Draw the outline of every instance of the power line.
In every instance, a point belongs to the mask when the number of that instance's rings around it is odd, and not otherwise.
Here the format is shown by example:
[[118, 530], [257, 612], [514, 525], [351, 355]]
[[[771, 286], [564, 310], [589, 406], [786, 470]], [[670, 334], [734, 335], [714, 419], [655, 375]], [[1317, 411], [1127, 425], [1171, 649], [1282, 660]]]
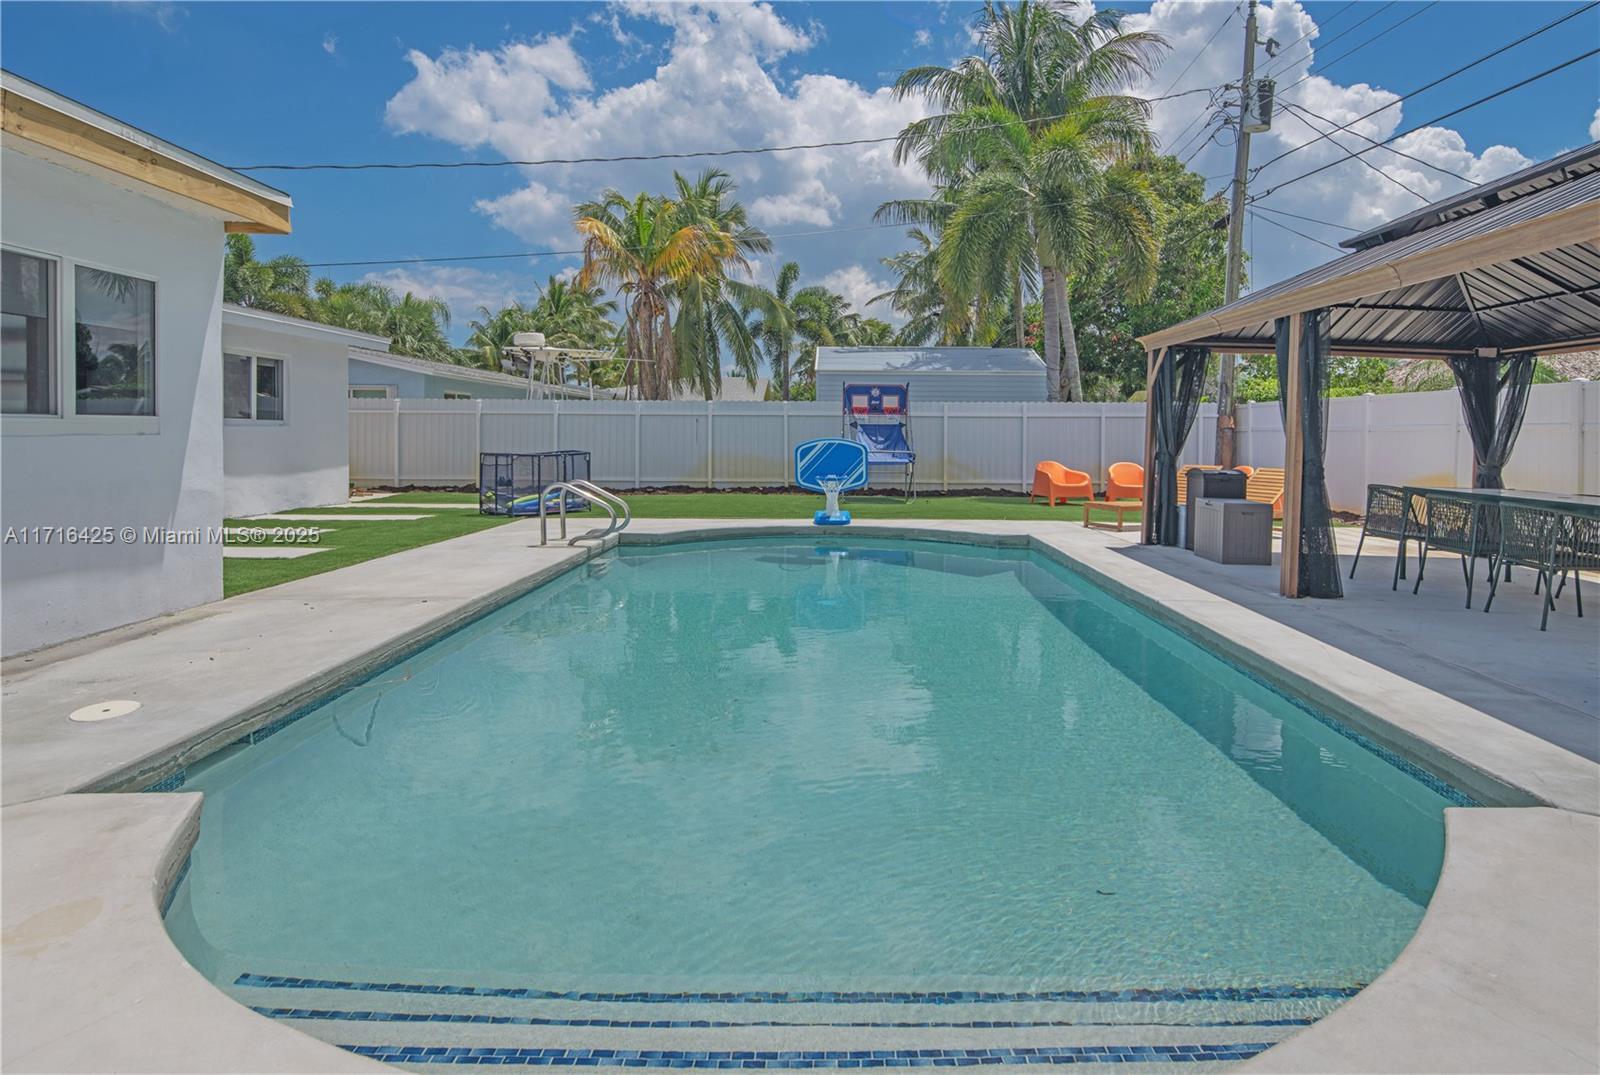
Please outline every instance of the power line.
[[[1380, 6], [1361, 20], [1325, 41], [1320, 42], [1320, 46], [1325, 48], [1353, 31], [1394, 5], [1395, 0], [1390, 0], [1390, 2]], [[1309, 31], [1281, 50], [1278, 60], [1282, 61], [1276, 72], [1266, 72], [1267, 77], [1285, 70], [1290, 66], [1290, 62], [1284, 58], [1288, 51], [1310, 36], [1313, 31]], [[1355, 5], [1353, 1], [1333, 14], [1327, 21], [1331, 22]], [[1320, 26], [1313, 29], [1325, 28]]]
[[1321, 225], [1353, 232], [1358, 232], [1362, 230], [1352, 226], [1329, 221], [1262, 205], [1254, 205], [1251, 211], [1264, 211]]
[[[1469, 183], [1475, 182], [1472, 178], [1393, 147], [1385, 147], [1389, 152], [1408, 159], [1442, 173]], [[1281, 103], [1290, 108], [1327, 123], [1337, 123], [1337, 121], [1312, 111], [1297, 103], [1285, 101]], [[1376, 140], [1353, 129], [1349, 133], [1375, 146], [1379, 144]]]
[[1219, 24], [1199, 50], [1192, 56], [1190, 61], [1169, 84], [1163, 93], [1170, 93], [1174, 88], [1178, 84], [1221, 33], [1239, 12], [1239, 5], [1236, 3], [1223, 22]]
[[[1362, 164], [1385, 179], [1425, 202], [1430, 201], [1427, 197], [1399, 179], [1391, 175], [1376, 165], [1362, 157], [1356, 157]], [[1302, 121], [1312, 130], [1319, 132], [1319, 138], [1325, 138], [1338, 149], [1345, 152], [1349, 152], [1344, 146], [1332, 137], [1332, 132], [1323, 132], [1302, 117]], [[1367, 139], [1374, 149], [1378, 144], [1373, 140]], [[1315, 115], [1302, 109], [1308, 115]], [[1337, 121], [1328, 120], [1332, 123]]]
[[[1494, 50], [1427, 83], [1336, 128], [1331, 133], [1347, 130], [1353, 125], [1395, 106], [1451, 79], [1571, 19], [1600, 5], [1600, 0], [1592, 0], [1588, 4], [1556, 19]], [[1252, 174], [1256, 175], [1273, 164], [1321, 140], [1326, 136], [1320, 135], [1316, 139], [1294, 146], [1252, 170]], [[1552, 73], [1560, 68], [1554, 68], [1544, 74]]]
[[1588, 59], [1600, 54], [1600, 48], [1594, 48], [1485, 96], [1398, 133], [1389, 138], [1276, 184], [1256, 196], [1253, 200], [1260, 200], [1282, 188], [1372, 151], [1409, 134], [1441, 122]]
[[1316, 64], [1318, 70], [1314, 73], [1309, 72], [1294, 82], [1278, 91], [1279, 96], [1298, 86], [1380, 39], [1437, 5], [1438, 0], [1432, 0], [1395, 23], [1333, 58]]
[[1341, 254], [1346, 254], [1348, 251], [1291, 227], [1273, 219], [1259, 215], [1254, 209], [1246, 210], [1252, 219], [1262, 221]]
[[[500, 160], [282, 164], [260, 164], [230, 167], [235, 171], [331, 171], [479, 169], [632, 162], [754, 155], [878, 144], [897, 141], [901, 134], [887, 136], [771, 146], [741, 147], [713, 150], [564, 158], [518, 159]], [[1203, 87], [1144, 99], [1147, 104], [1202, 93], [1213, 93], [1214, 87]], [[970, 127], [974, 131], [1007, 127], [1003, 122]], [[1073, 113], [1062, 113], [1037, 118], [1042, 122], [1065, 118]]]

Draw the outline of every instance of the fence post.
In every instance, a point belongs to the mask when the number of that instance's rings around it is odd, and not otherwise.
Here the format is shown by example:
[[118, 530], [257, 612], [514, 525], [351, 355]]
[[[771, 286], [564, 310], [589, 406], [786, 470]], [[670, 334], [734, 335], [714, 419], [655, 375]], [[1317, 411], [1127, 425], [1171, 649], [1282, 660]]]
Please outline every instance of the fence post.
[[635, 400], [635, 413], [634, 434], [635, 440], [634, 463], [635, 474], [634, 489], [642, 488], [641, 450], [642, 440], [642, 402]]
[[552, 400], [552, 443], [551, 450], [560, 450], [560, 435], [559, 430], [560, 408], [560, 399]]
[[481, 455], [484, 449], [483, 444], [483, 400], [478, 398], [475, 402], [475, 440], [481, 468]]
[[786, 399], [782, 404], [782, 441], [783, 445], [782, 454], [782, 487], [787, 488], [790, 480], [789, 473], [791, 453], [790, 424], [790, 404]]
[[1362, 422], [1362, 455], [1361, 488], [1363, 496], [1363, 506], [1365, 503], [1365, 490], [1372, 484], [1371, 465], [1372, 412], [1374, 393], [1365, 393], [1362, 398], [1363, 405]]
[[707, 400], [706, 405], [707, 420], [706, 425], [706, 485], [708, 489], [714, 488], [714, 402]]
[[1027, 447], [1028, 403], [1024, 401], [1020, 406], [1020, 420], [1019, 477], [1019, 487], [1027, 488]]
[[1098, 463], [1103, 488], [1105, 483], [1108, 464], [1106, 457], [1106, 434], [1108, 403], [1103, 402], [1099, 404], [1098, 419]]
[[949, 488], [949, 461], [950, 457], [949, 434], [950, 404], [946, 401], [943, 405], [942, 436], [942, 467], [941, 490], [947, 492]]
[[394, 405], [393, 452], [394, 458], [394, 484], [397, 488], [401, 486], [401, 399], [395, 398]]

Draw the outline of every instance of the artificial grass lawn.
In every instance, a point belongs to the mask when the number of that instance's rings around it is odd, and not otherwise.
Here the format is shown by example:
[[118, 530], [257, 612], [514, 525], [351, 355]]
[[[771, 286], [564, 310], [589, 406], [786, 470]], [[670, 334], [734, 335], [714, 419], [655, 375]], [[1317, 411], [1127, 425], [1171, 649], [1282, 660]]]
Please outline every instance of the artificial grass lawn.
[[[224, 558], [224, 595], [230, 597], [503, 524], [512, 519], [476, 513], [476, 493], [402, 492], [350, 508], [304, 508], [298, 512], [347, 515], [349, 520], [307, 522], [326, 530], [317, 546], [327, 551], [292, 559]], [[856, 519], [946, 519], [1062, 520], [1082, 522], [1082, 501], [1050, 506], [1018, 496], [926, 496], [908, 504], [887, 496], [846, 496], [843, 503]], [[820, 495], [804, 493], [631, 493], [622, 489], [635, 518], [775, 519], [806, 523], [824, 502]], [[291, 520], [227, 520], [228, 527], [293, 528]], [[404, 521], [361, 520], [363, 514], [426, 514], [427, 518]], [[1114, 512], [1095, 511], [1095, 521], [1113, 522]], [[1139, 515], [1130, 511], [1125, 518], [1130, 527]], [[579, 521], [602, 512], [579, 514]], [[244, 545], [252, 543], [234, 540], [229, 544]]]
[[[472, 510], [451, 509], [430, 512], [422, 508], [392, 512], [398, 514], [428, 514], [427, 518], [405, 521], [360, 521], [361, 509], [349, 509], [350, 520], [309, 522], [305, 525], [327, 529], [316, 545], [294, 543], [294, 547], [317, 547], [326, 550], [294, 559], [260, 559], [224, 558], [224, 597], [230, 597], [409, 549], [472, 533], [511, 521], [503, 517], [483, 516]], [[228, 520], [226, 526], [269, 529], [295, 527], [289, 520]], [[303, 509], [318, 514], [347, 514], [339, 509]], [[254, 543], [230, 539], [229, 545], [250, 545]]]

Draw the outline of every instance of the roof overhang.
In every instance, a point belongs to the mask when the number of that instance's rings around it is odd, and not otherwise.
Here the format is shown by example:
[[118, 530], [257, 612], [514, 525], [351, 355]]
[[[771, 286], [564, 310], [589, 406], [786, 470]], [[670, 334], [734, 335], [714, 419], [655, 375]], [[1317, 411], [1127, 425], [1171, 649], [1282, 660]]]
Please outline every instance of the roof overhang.
[[224, 302], [222, 306], [222, 323], [224, 328], [255, 329], [300, 338], [342, 343], [367, 350], [386, 352], [391, 344], [389, 338], [352, 330], [337, 326]]
[[[1259, 347], [1258, 327], [1277, 318], [1360, 300], [1564, 248], [1600, 244], [1600, 210], [1593, 201], [1582, 201], [1544, 214], [1463, 236], [1455, 241], [1427, 246], [1417, 252], [1384, 260], [1335, 275], [1312, 280], [1299, 287], [1270, 289], [1262, 294], [1139, 338], [1142, 345], [1153, 350], [1181, 344], [1252, 340]], [[1432, 346], [1422, 340], [1414, 343], [1377, 345], [1362, 353], [1394, 353], [1410, 355], [1460, 353], [1471, 348]], [[1334, 340], [1335, 348], [1352, 351], [1360, 340]], [[1550, 348], [1569, 347], [1580, 338], [1546, 342]], [[1541, 349], [1532, 341], [1526, 341], [1531, 349]], [[1357, 260], [1364, 252], [1346, 256]]]
[[47, 150], [205, 206], [223, 215], [225, 231], [270, 234], [289, 234], [292, 203], [289, 195], [7, 72], [0, 72], [0, 128], [6, 137], [26, 140]]

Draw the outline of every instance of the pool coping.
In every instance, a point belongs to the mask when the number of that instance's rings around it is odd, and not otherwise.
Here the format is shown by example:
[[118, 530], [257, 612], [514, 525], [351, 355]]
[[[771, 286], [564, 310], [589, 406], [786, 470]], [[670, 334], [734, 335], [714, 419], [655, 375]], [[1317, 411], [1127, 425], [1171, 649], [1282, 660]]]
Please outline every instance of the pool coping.
[[[81, 792], [140, 787], [393, 661], [616, 545], [615, 537], [599, 547], [543, 553], [535, 570], [493, 573], [437, 602], [438, 616], [408, 606], [376, 644], [362, 646], [243, 710], [217, 714], [167, 752], [143, 750], [106, 768], [90, 781], [22, 797], [6, 806], [6, 973], [25, 973], [23, 994], [55, 998], [45, 1023], [68, 1026], [51, 1042], [25, 1036], [21, 1052], [7, 1047], [7, 1069], [50, 1055], [62, 1058], [48, 1070], [141, 1070], [107, 1029], [122, 1025], [149, 1042], [169, 1045], [145, 1070], [387, 1070], [254, 1014], [216, 989], [183, 960], [161, 926], [160, 905], [197, 830], [199, 795], [86, 795]], [[1473, 872], [1461, 900], [1468, 909], [1534, 887], [1540, 901], [1511, 901], [1511, 910], [1537, 903], [1543, 916], [1536, 929], [1523, 920], [1493, 921], [1493, 951], [1545, 950], [1593, 952], [1594, 937], [1581, 933], [1595, 903], [1575, 899], [1558, 866], [1599, 874], [1600, 766], [1126, 556], [1124, 537], [1059, 524], [966, 522], [856, 525], [855, 534], [1032, 549], [1089, 579], [1245, 670], [1263, 675], [1382, 745], [1431, 769], [1490, 806], [1552, 805], [1566, 810], [1448, 810], [1447, 854], [1439, 891], [1458, 889], [1457, 874]], [[1418, 1026], [1410, 1009], [1383, 1002], [1390, 992], [1433, 984], [1432, 1003], [1456, 1004], [1454, 952], [1485, 948], [1483, 918], [1454, 912], [1441, 928], [1431, 904], [1417, 935], [1388, 972], [1347, 1006], [1415, 1043], [1416, 1066], [1429, 1067], [1444, 1045]], [[64, 869], [12, 868], [18, 833], [41, 821], [55, 833], [28, 855], [45, 859], [72, 842], [59, 820], [91, 801], [111, 815], [115, 839], [105, 861], [81, 854]], [[1361, 1022], [1329, 1018], [1248, 1062], [1252, 1071], [1293, 1070], [1321, 1070], [1320, 1057], [1364, 1055], [1346, 1037], [1374, 1033]], [[641, 520], [624, 537], [627, 545], [766, 536], [818, 536], [812, 527], [785, 522]], [[96, 966], [132, 952], [145, 953], [160, 969], [134, 968], [133, 978], [174, 982], [183, 1006], [140, 1001], [133, 1024], [113, 1009]], [[129, 883], [141, 883], [153, 913], [119, 913], [113, 921], [78, 925], [36, 952], [20, 950], [41, 914], [49, 923], [113, 892], [125, 906]], [[1479, 827], [1463, 813], [1500, 825], [1506, 815], [1591, 836], [1562, 844], [1559, 864], [1527, 852], [1550, 844], [1538, 832], [1508, 841], [1462, 841], [1457, 834]], [[1502, 1011], [1526, 1007], [1527, 997], [1489, 974], [1472, 995]], [[1568, 967], [1572, 982], [1545, 981], [1543, 998], [1593, 998], [1594, 978]], [[506, 526], [384, 559], [449, 557], [477, 539], [514, 530]], [[1494, 1026], [1503, 1042], [1534, 1044], [1550, 1037], [1534, 1025]], [[357, 565], [276, 589], [323, 581], [337, 591], [338, 576], [370, 565]], [[102, 650], [80, 642], [57, 660], [64, 665]], [[215, 1055], [187, 1049], [202, 1021]], [[1382, 1065], [1337, 1070], [1392, 1070], [1411, 1066], [1394, 1054]], [[50, 906], [14, 926], [13, 912], [43, 902]], [[87, 967], [76, 937], [96, 933]], [[1287, 642], [1293, 651], [1287, 663], [1257, 650], [1280, 651]], [[135, 841], [128, 834], [143, 823], [155, 833]], [[513, 544], [505, 538], [473, 546], [490, 550]]]

